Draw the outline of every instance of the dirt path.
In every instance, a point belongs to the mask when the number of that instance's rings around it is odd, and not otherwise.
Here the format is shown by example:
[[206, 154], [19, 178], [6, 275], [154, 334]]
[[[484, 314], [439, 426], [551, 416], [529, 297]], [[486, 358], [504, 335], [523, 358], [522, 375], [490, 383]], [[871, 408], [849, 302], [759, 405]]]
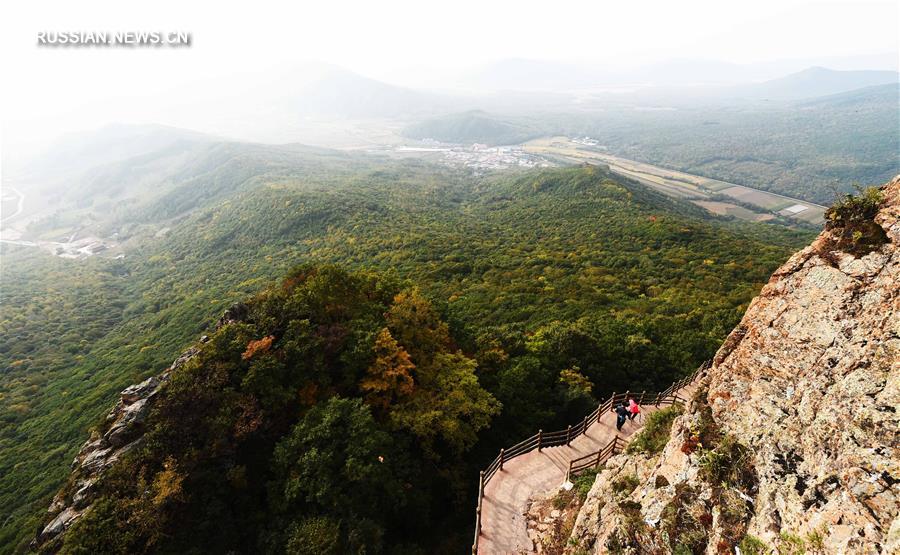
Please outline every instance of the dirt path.
[[[529, 500], [536, 495], [557, 489], [564, 483], [570, 460], [598, 451], [606, 446], [616, 434], [614, 413], [607, 412], [583, 434], [574, 439], [569, 446], [551, 447], [532, 451], [504, 464], [504, 469], [496, 473], [485, 487], [481, 516], [482, 531], [478, 544], [478, 553], [485, 555], [502, 555], [535, 552], [527, 534], [525, 514]], [[623, 439], [629, 437], [641, 428], [643, 420], [627, 421], [619, 435]], [[696, 381], [676, 393], [681, 397], [689, 400], [696, 387]], [[659, 409], [651, 405], [642, 407], [643, 418]]]

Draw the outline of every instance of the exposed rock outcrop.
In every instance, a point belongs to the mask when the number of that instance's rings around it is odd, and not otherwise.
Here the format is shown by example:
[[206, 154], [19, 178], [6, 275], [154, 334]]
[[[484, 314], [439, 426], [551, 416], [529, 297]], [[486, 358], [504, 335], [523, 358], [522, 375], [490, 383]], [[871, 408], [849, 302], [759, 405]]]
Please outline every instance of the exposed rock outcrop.
[[193, 347], [186, 351], [165, 371], [138, 384], [130, 386], [121, 392], [119, 400], [107, 416], [104, 432], [95, 431], [83, 445], [73, 461], [69, 485], [57, 494], [48, 511], [56, 516], [43, 528], [31, 546], [37, 547], [57, 539], [70, 525], [87, 511], [93, 498], [93, 489], [103, 472], [115, 463], [120, 457], [140, 444], [143, 432], [142, 424], [152, 405], [154, 399], [166, 382], [170, 373], [184, 364], [199, 351]]
[[[884, 230], [887, 242], [861, 256], [830, 249], [837, 243], [830, 228], [776, 271], [722, 347], [685, 414], [675, 420], [666, 449], [655, 458], [639, 462], [623, 455], [611, 459], [594, 484], [574, 526], [568, 553], [735, 553], [735, 547], [748, 552], [900, 553], [900, 285], [900, 177], [882, 188], [883, 200], [874, 222]], [[627, 471], [640, 483], [626, 498], [616, 498], [613, 483]]]
[[539, 555], [549, 555], [555, 553], [559, 553], [566, 544], [579, 511], [580, 503], [578, 493], [575, 489], [561, 490], [544, 493], [530, 500], [526, 515], [528, 535], [532, 543], [535, 553]]
[[[104, 472], [125, 454], [140, 445], [144, 431], [143, 424], [153, 405], [155, 399], [167, 382], [170, 374], [183, 366], [200, 352], [199, 347], [193, 346], [183, 352], [164, 372], [124, 389], [112, 410], [107, 414], [104, 426], [99, 430], [95, 430], [90, 437], [82, 446], [72, 462], [72, 473], [67, 484], [54, 498], [48, 510], [53, 517], [43, 528], [31, 544], [31, 548], [40, 548], [44, 551], [55, 551], [66, 529], [88, 510], [95, 494], [94, 487]], [[239, 303], [227, 310], [215, 325], [215, 329], [246, 319], [248, 315], [247, 307]], [[209, 338], [203, 335], [199, 343], [205, 343]]]

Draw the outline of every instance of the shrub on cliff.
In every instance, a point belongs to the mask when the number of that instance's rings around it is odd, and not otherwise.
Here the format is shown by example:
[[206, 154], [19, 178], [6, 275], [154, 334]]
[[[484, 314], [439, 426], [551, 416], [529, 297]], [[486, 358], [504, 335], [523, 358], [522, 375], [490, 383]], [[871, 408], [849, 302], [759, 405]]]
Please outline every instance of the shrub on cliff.
[[880, 206], [883, 201], [883, 194], [878, 187], [870, 187], [859, 191], [858, 195], [846, 194], [826, 211], [826, 229], [831, 230], [833, 239], [827, 245], [830, 250], [838, 249], [859, 256], [866, 254], [874, 250], [887, 241], [886, 233], [874, 220]]
[[649, 415], [643, 428], [632, 440], [626, 449], [626, 453], [645, 453], [651, 455], [660, 453], [668, 442], [671, 426], [675, 418], [683, 412], [683, 405], [676, 404], [653, 413]]

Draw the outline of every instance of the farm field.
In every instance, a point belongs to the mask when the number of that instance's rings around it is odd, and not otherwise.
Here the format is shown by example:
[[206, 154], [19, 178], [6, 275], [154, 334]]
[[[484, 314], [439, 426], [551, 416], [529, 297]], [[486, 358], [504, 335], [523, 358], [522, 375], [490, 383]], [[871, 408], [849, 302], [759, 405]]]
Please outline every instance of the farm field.
[[808, 202], [740, 185], [669, 169], [608, 154], [599, 148], [574, 142], [567, 137], [558, 136], [535, 139], [524, 144], [525, 151], [547, 156], [560, 161], [602, 163], [608, 165], [612, 171], [640, 182], [670, 196], [686, 199], [716, 214], [733, 216], [746, 221], [767, 221], [779, 216], [815, 225], [823, 224], [825, 207]]
[[768, 221], [775, 217], [771, 214], [760, 214], [747, 209], [743, 207], [724, 202], [714, 201], [710, 201], [694, 200], [693, 203], [704, 208], [709, 211], [718, 215], [727, 215], [736, 217], [740, 219], [751, 221]]

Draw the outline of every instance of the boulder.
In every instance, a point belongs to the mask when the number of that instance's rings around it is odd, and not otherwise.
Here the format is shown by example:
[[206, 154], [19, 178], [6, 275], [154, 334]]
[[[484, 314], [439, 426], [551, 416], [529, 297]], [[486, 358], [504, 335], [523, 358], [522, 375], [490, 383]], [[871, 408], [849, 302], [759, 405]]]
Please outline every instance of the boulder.
[[68, 507], [55, 516], [51, 522], [45, 526], [39, 535], [39, 542], [45, 542], [56, 537], [69, 527], [73, 522], [83, 514], [83, 511], [79, 511], [72, 507]]
[[151, 376], [141, 383], [130, 386], [123, 390], [120, 395], [122, 401], [125, 405], [129, 405], [139, 400], [147, 398], [150, 394], [155, 393], [158, 388], [161, 380], [155, 376]]

